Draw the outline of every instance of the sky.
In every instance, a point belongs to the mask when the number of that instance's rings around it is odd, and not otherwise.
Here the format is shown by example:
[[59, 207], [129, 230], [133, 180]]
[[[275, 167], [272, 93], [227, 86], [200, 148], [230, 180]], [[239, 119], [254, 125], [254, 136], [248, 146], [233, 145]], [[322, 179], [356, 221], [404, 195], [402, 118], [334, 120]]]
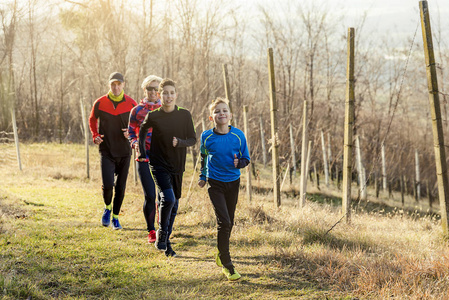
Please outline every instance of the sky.
[[[214, 0], [219, 1], [229, 9], [235, 7], [240, 7], [239, 11], [248, 22], [248, 27], [252, 24], [260, 24], [260, 6], [267, 7], [272, 15], [276, 15], [277, 11], [282, 12], [278, 15], [285, 15], [286, 2], [299, 3], [306, 6], [311, 3], [334, 15], [345, 15], [341, 25], [341, 30], [345, 32], [348, 27], [355, 27], [357, 33], [362, 16], [366, 13], [366, 20], [363, 28], [364, 36], [368, 34], [381, 37], [390, 36], [392, 41], [396, 38], [403, 41], [406, 37], [412, 37], [417, 29], [420, 30], [419, 0], [242, 0]], [[435, 34], [436, 30], [441, 29], [445, 36], [449, 36], [449, 0], [428, 0], [428, 4], [432, 23], [432, 30]], [[141, 10], [143, 0], [126, 0], [129, 6], [137, 11]], [[165, 2], [153, 0], [157, 16], [157, 11], [163, 7]], [[213, 0], [190, 0], [206, 6]], [[18, 0], [23, 6], [30, 0]], [[64, 3], [64, 0], [53, 0], [60, 3]], [[148, 7], [151, 0], [146, 0]], [[7, 3], [13, 0], [6, 0]], [[79, 0], [72, 0], [74, 3]]]
[[[382, 37], [387, 33], [402, 36], [413, 36], [417, 27], [420, 23], [419, 6], [420, 1], [414, 0], [312, 0], [314, 3], [329, 8], [330, 14], [345, 14], [346, 18], [343, 21], [342, 27], [346, 28], [351, 27], [356, 27], [360, 22], [361, 16], [367, 13], [364, 30], [370, 33], [377, 34]], [[432, 25], [432, 30], [436, 30], [437, 23], [441, 21], [441, 27], [447, 32], [449, 32], [449, 0], [429, 0], [428, 3]], [[275, 7], [279, 7], [278, 5], [289, 1], [287, 0], [247, 0], [243, 1], [237, 0], [230, 0], [242, 4], [250, 11], [255, 11], [255, 7], [262, 5], [270, 6], [272, 3], [276, 3]], [[302, 4], [312, 1], [310, 0], [300, 0]]]

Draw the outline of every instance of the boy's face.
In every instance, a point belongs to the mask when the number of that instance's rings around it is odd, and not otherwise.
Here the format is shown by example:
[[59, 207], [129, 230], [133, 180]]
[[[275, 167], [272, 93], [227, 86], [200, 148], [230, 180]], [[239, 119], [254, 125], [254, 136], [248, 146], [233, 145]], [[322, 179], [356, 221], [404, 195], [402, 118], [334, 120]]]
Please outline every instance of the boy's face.
[[162, 94], [158, 94], [161, 100], [162, 104], [163, 107], [165, 111], [171, 111], [173, 110], [176, 103], [177, 94], [174, 86], [173, 86], [168, 85], [163, 87]]
[[225, 103], [219, 103], [215, 108], [213, 111], [211, 117], [210, 115], [210, 120], [214, 122], [215, 125], [228, 125], [232, 117], [232, 114], [227, 104]]

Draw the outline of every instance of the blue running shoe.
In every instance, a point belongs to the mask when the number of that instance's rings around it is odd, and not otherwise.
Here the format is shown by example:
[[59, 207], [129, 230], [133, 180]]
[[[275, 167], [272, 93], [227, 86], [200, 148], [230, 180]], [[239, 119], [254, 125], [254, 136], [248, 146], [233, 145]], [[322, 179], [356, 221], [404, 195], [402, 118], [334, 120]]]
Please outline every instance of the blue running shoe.
[[112, 221], [112, 228], [115, 230], [122, 229], [122, 227], [119, 222], [118, 218], [116, 219], [117, 218], [113, 218]]
[[102, 216], [102, 225], [106, 227], [108, 227], [110, 224], [111, 214], [111, 210], [105, 208]]

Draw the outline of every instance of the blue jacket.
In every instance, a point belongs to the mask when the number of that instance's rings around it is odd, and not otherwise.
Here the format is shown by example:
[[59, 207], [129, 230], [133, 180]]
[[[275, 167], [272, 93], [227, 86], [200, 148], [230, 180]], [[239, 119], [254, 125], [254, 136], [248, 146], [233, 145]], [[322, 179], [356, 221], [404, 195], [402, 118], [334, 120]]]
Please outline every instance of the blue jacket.
[[[240, 168], [242, 168], [249, 164], [250, 158], [246, 140], [244, 133], [240, 129], [230, 126], [229, 125], [230, 131], [226, 134], [220, 134], [216, 133], [211, 129], [204, 131], [201, 136], [201, 145], [202, 165], [200, 177], [201, 180], [206, 180], [208, 178], [224, 182], [231, 182], [240, 178]], [[234, 165], [234, 154], [236, 154], [239, 161], [237, 168]]]

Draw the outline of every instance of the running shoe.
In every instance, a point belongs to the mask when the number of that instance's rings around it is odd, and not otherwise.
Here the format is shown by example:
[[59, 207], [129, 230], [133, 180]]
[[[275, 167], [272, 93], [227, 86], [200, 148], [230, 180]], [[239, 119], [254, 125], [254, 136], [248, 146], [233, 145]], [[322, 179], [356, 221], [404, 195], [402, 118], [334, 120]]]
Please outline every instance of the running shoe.
[[156, 232], [155, 230], [151, 230], [148, 235], [148, 243], [154, 243], [156, 240]]
[[111, 210], [105, 208], [102, 216], [102, 225], [106, 227], [108, 227], [110, 225], [111, 217]]
[[113, 218], [112, 221], [112, 228], [115, 230], [122, 229], [122, 227], [119, 222], [118, 218], [116, 219], [117, 218]]
[[158, 250], [163, 251], [165, 251], [167, 248], [167, 232], [160, 229], [159, 228], [156, 232], [156, 237], [155, 246]]
[[233, 265], [231, 265], [227, 267], [225, 266], [222, 267], [222, 271], [224, 275], [229, 279], [227, 280], [233, 281], [237, 280], [241, 278], [241, 276], [235, 269]]
[[176, 252], [172, 249], [171, 244], [172, 243], [167, 243], [167, 249], [165, 251], [165, 255], [168, 257], [175, 257], [177, 256]]
[[215, 261], [218, 267], [222, 267], [222, 263], [219, 255], [219, 252], [217, 252], [213, 255], [215, 256]]

